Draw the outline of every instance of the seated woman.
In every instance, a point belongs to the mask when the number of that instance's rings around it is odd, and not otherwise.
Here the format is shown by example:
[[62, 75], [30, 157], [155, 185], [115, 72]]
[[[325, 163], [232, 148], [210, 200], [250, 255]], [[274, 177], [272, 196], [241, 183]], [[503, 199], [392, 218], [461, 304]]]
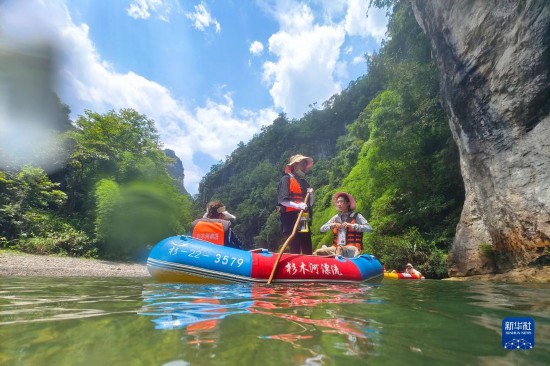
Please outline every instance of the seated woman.
[[192, 236], [195, 238], [211, 242], [211, 243], [235, 248], [239, 249], [243, 249], [243, 245], [239, 238], [236, 236], [231, 228], [231, 223], [230, 219], [235, 219], [235, 216], [231, 215], [220, 201], [212, 201], [207, 206], [207, 211], [203, 217], [192, 222], [191, 228]]
[[339, 212], [320, 228], [321, 233], [332, 229], [334, 235], [333, 244], [336, 249], [335, 254], [347, 257], [353, 257], [358, 255], [362, 249], [362, 241], [363, 233], [373, 231], [365, 218], [359, 213], [355, 213], [356, 204], [352, 195], [344, 192], [337, 192], [333, 197], [333, 203]]

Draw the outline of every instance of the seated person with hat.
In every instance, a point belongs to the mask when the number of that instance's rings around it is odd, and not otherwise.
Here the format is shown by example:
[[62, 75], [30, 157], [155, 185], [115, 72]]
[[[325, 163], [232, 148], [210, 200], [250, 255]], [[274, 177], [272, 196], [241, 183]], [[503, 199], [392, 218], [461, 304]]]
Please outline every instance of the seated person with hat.
[[239, 249], [243, 249], [243, 244], [237, 236], [236, 236], [231, 228], [231, 223], [230, 219], [235, 219], [235, 216], [231, 215], [226, 209], [223, 203], [219, 201], [212, 201], [207, 206], [207, 211], [202, 218], [194, 221], [191, 226], [192, 237], [210, 242], [214, 244], [231, 247]]
[[361, 214], [355, 212], [356, 204], [352, 195], [344, 192], [337, 192], [333, 197], [333, 203], [339, 212], [320, 228], [321, 233], [332, 229], [334, 235], [333, 240], [333, 244], [336, 249], [335, 254], [347, 257], [353, 257], [359, 255], [363, 247], [362, 241], [363, 233], [372, 231], [372, 228]]

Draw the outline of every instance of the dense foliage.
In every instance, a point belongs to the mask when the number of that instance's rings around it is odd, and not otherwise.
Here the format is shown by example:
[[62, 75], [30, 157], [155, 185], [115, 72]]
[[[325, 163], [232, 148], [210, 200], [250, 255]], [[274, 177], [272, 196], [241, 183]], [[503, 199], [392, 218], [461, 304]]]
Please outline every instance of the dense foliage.
[[117, 112], [112, 111], [102, 115], [87, 111], [75, 121], [74, 126], [59, 135], [58, 148], [69, 149], [69, 154], [63, 169], [48, 176], [40, 167], [27, 166], [19, 171], [0, 171], [0, 235], [4, 246], [15, 246], [25, 251], [43, 253], [58, 253], [119, 258], [136, 257], [146, 252], [147, 246], [155, 243], [166, 236], [184, 232], [192, 217], [190, 197], [180, 193], [177, 184], [169, 175], [166, 168], [171, 161], [164, 153], [153, 121], [131, 109], [124, 109]]

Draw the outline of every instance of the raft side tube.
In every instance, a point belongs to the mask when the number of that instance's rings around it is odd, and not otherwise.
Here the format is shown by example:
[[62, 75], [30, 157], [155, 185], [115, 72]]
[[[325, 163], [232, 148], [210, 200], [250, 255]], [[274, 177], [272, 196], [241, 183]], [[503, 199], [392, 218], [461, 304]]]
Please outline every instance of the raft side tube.
[[247, 277], [251, 277], [252, 265], [252, 253], [242, 250], [213, 244], [205, 241], [182, 235], [183, 236], [176, 236], [165, 239], [158, 243], [150, 252], [149, 259], [195, 268], [199, 268], [208, 271], [225, 273], [238, 276]]

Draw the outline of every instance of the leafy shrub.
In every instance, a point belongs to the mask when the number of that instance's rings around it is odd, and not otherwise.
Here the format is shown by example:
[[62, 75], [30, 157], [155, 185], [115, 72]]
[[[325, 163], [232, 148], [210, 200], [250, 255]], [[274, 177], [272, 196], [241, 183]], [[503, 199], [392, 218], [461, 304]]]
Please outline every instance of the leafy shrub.
[[97, 257], [97, 249], [95, 246], [93, 241], [84, 233], [68, 227], [67, 231], [56, 233], [49, 233], [44, 237], [33, 237], [20, 239], [18, 242], [17, 248], [24, 252], [35, 254], [57, 254], [73, 256]]
[[435, 249], [429, 256], [428, 262], [418, 267], [418, 268], [423, 274], [427, 278], [444, 278], [448, 277], [447, 255], [443, 250]]
[[97, 249], [94, 241], [84, 232], [74, 227], [72, 223], [61, 217], [50, 212], [45, 212], [33, 210], [26, 213], [23, 217], [24, 225], [24, 229], [20, 234], [19, 239], [14, 241], [17, 248], [27, 253], [42, 254], [58, 254], [76, 256], [97, 257]]
[[408, 232], [399, 236], [383, 236], [375, 233], [366, 236], [366, 251], [371, 253], [377, 257], [385, 266], [388, 271], [395, 269], [400, 272], [404, 271], [406, 263], [411, 262], [426, 278], [442, 278], [447, 277], [447, 266], [446, 261], [447, 257], [444, 251], [437, 249], [434, 243], [426, 240], [416, 228], [409, 228]]
[[57, 254], [58, 252], [54, 238], [30, 237], [32, 238], [28, 238], [20, 239], [17, 248], [22, 251], [27, 253], [44, 255], [49, 254]]

